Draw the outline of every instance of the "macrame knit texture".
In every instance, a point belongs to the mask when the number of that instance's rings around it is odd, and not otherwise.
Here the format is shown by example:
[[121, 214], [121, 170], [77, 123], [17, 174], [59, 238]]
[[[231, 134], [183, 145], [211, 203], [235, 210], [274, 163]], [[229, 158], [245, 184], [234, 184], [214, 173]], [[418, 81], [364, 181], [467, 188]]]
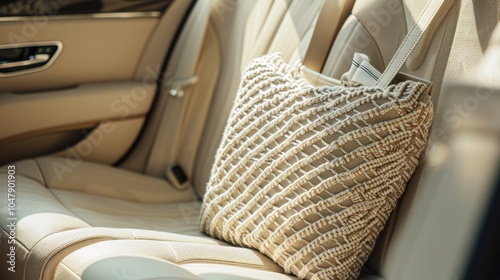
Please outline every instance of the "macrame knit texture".
[[425, 146], [433, 115], [432, 105], [425, 83], [406, 81], [386, 88], [364, 87], [314, 87], [301, 77], [297, 68], [290, 67], [277, 53], [255, 59], [248, 65], [242, 76], [240, 87], [217, 153], [201, 211], [201, 226], [207, 234], [234, 244], [259, 250], [283, 267], [285, 272], [307, 279], [356, 279], [373, 248], [377, 237], [395, 206], [418, 163], [420, 155]]

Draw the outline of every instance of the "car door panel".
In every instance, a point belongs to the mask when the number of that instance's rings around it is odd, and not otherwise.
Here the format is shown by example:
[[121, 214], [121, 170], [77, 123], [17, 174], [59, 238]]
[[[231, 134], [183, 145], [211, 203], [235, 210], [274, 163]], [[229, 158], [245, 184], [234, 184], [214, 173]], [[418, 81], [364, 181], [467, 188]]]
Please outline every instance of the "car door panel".
[[[128, 149], [119, 149], [117, 148], [124, 145], [128, 148], [135, 139], [141, 128], [137, 121], [139, 118], [141, 125], [152, 104], [155, 92], [154, 88], [146, 88], [139, 82], [119, 82], [115, 83], [105, 83], [87, 84], [64, 90], [49, 91], [37, 94], [26, 94], [6, 93], [0, 94], [0, 119], [9, 121], [3, 121], [3, 128], [0, 132], [0, 153], [10, 151], [14, 152], [24, 150], [23, 145], [11, 145], [19, 141], [30, 143], [27, 139], [82, 129], [90, 130], [98, 129], [105, 134], [106, 142], [116, 142], [117, 149], [123, 153]], [[101, 143], [93, 143], [93, 153], [100, 151], [105, 147], [96, 150]], [[112, 163], [114, 160], [94, 156], [93, 158], [101, 158], [100, 162]], [[88, 137], [90, 133], [80, 132], [81, 138]], [[63, 143], [68, 145], [74, 143], [74, 137], [70, 137], [72, 143]], [[124, 131], [128, 131], [127, 137], [123, 137]], [[35, 157], [39, 153], [29, 154]], [[117, 160], [116, 154], [112, 159]], [[130, 124], [130, 128], [123, 125]], [[59, 146], [54, 142], [52, 146]], [[35, 152], [34, 148], [29, 149]]]
[[62, 45], [62, 50], [58, 58], [50, 67], [43, 71], [30, 74], [8, 77], [3, 77], [0, 81], [0, 91], [19, 92], [36, 92], [73, 86], [91, 82], [122, 80], [128, 80], [132, 78], [149, 38], [157, 23], [157, 18], [135, 18], [131, 19], [67, 19], [50, 21], [44, 26], [31, 34], [25, 33], [25, 22], [4, 22], [0, 24], [0, 34], [7, 34], [0, 37], [0, 45], [13, 45], [14, 47], [20, 43], [32, 43], [50, 41], [59, 41]]
[[[62, 50], [46, 69], [14, 75], [0, 76], [0, 117], [2, 121], [0, 132], [0, 165], [25, 158], [51, 154], [71, 158], [111, 164], [115, 163], [125, 155], [139, 135], [148, 113], [152, 106], [163, 61], [192, 2], [188, 0], [138, 1], [109, 0], [105, 1], [76, 1], [67, 1], [71, 7], [65, 6], [58, 13], [32, 17], [28, 10], [18, 14], [6, 12], [5, 5], [0, 3], [0, 45], [15, 48], [26, 44], [35, 46], [41, 42], [60, 42]], [[77, 3], [102, 2], [107, 5], [86, 10], [79, 9]]]

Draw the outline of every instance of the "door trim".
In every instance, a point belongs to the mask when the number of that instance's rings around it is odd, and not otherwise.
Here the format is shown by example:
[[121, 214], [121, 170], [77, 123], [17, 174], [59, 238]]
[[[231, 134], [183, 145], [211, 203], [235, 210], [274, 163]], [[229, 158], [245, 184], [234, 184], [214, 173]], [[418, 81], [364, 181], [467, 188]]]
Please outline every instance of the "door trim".
[[149, 12], [128, 12], [106, 13], [78, 14], [58, 15], [52, 15], [30, 16], [12, 16], [0, 17], [0, 22], [5, 22], [28, 21], [34, 19], [32, 18], [45, 17], [50, 18], [50, 20], [56, 20], [79, 19], [103, 19], [126, 18], [159, 18], [162, 13], [155, 11]]

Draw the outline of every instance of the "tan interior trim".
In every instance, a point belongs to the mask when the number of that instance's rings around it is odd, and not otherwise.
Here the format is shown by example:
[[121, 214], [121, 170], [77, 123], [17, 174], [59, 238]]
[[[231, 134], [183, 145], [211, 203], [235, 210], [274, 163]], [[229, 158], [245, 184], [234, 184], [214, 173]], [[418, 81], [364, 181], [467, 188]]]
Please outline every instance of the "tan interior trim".
[[121, 82], [117, 83], [105, 83], [89, 84], [66, 90], [52, 91], [39, 94], [12, 94], [8, 93], [0, 94], [0, 118], [7, 121], [3, 123], [3, 128], [0, 132], [0, 139], [7, 139], [35, 131], [42, 131], [68, 125], [97, 122], [115, 119], [125, 119], [145, 115], [150, 109], [155, 92], [155, 88], [146, 88], [139, 82]]
[[68, 131], [75, 130], [94, 128], [98, 126], [100, 122], [93, 121], [89, 122], [85, 122], [81, 123], [64, 125], [50, 128], [46, 129], [31, 131], [4, 139], [0, 139], [0, 146], [3, 145], [22, 140], [43, 135]]
[[159, 20], [155, 30], [151, 35], [136, 69], [134, 76], [135, 79], [145, 79], [152, 71], [156, 72], [156, 76], [153, 78], [159, 78], [159, 72], [165, 70], [161, 68], [168, 52], [168, 50], [174, 46], [173, 40], [176, 36], [177, 32], [181, 25], [184, 17], [190, 6], [192, 1], [180, 0], [176, 0], [169, 6], [163, 15]]
[[[189, 113], [189, 103], [198, 102], [198, 95], [205, 94], [205, 88], [199, 87], [200, 91], [196, 92], [194, 86], [188, 84], [183, 86], [181, 82], [179, 90], [186, 91], [185, 96], [181, 97], [170, 95], [170, 90], [175, 89], [175, 84], [179, 81], [188, 79], [197, 75], [196, 71], [202, 51], [209, 20], [210, 5], [210, 1], [202, 1], [196, 3], [185, 25], [177, 43], [170, 62], [167, 68], [168, 75], [163, 82], [163, 87], [160, 93], [168, 96], [167, 105], [163, 114], [158, 131], [150, 150], [146, 168], [146, 173], [156, 176], [161, 176], [167, 166], [176, 164], [178, 152], [181, 146], [186, 144], [183, 138], [187, 136], [183, 134]], [[195, 79], [199, 80], [199, 76]]]
[[[125, 19], [136, 18], [157, 18], [161, 16], [160, 12], [153, 11], [151, 12], [130, 12], [108, 13], [102, 13], [84, 14], [62, 15], [44, 15], [39, 17], [45, 17], [51, 20], [57, 20], [80, 19], [111, 19], [118, 18], [122, 19], [127, 18]], [[8, 22], [27, 21], [31, 21], [33, 17], [19, 16], [12, 16], [8, 17], [0, 17], [0, 22]]]
[[196, 74], [200, 79], [193, 89], [193, 93], [197, 94], [188, 106], [183, 131], [184, 138], [183, 143], [177, 152], [176, 162], [182, 166], [188, 177], [192, 178], [197, 153], [199, 145], [202, 139], [202, 135], [206, 120], [209, 113], [211, 101], [213, 97], [218, 78], [220, 74], [222, 56], [213, 25], [209, 25], [205, 36], [205, 40], [200, 57]]
[[144, 117], [134, 118], [133, 117], [122, 120], [111, 120], [104, 123], [101, 123], [83, 139], [74, 145], [54, 155], [65, 157], [71, 157], [72, 153], [75, 152], [85, 161], [94, 162], [111, 165], [117, 162], [131, 147], [138, 136], [145, 119]]
[[[181, 100], [181, 98], [174, 98], [166, 92], [161, 92], [158, 96], [145, 129], [140, 139], [137, 144], [127, 157], [121, 164], [121, 167], [140, 172], [145, 171], [152, 145], [156, 140], [157, 130], [158, 132], [165, 111], [169, 103]], [[192, 47], [194, 43], [186, 44], [187, 38], [198, 35], [198, 33], [194, 34], [187, 34], [183, 30], [183, 34], [175, 45], [175, 50], [170, 59], [167, 72], [169, 75], [162, 78], [168, 78], [173, 80], [177, 79], [182, 80], [195, 75], [191, 72], [195, 70], [195, 65], [189, 65], [194, 61], [195, 63], [199, 55], [192, 55], [186, 60], [186, 55], [181, 56], [178, 54], [188, 47]], [[197, 85], [204, 89], [201, 93], [204, 97], [210, 94], [211, 83], [205, 84], [203, 79], [207, 77], [199, 77]], [[155, 176], [164, 176], [165, 169], [165, 165], [157, 165], [162, 167], [157, 169]], [[147, 67], [147, 62], [151, 57], [147, 53], [140, 64]], [[139, 79], [145, 67], [140, 66], [137, 73]], [[197, 26], [197, 22], [201, 21], [200, 17], [190, 20]], [[166, 136], [170, 136], [175, 135], [174, 131], [168, 130]], [[170, 145], [166, 142], [162, 142], [160, 146], [164, 148]], [[165, 163], [167, 159], [163, 156], [158, 159]], [[155, 153], [160, 153], [164, 156], [167, 153], [155, 150]], [[191, 28], [187, 21], [184, 29]], [[213, 44], [218, 44], [214, 34]], [[210, 66], [209, 71], [215, 71], [214, 66]], [[168, 26], [158, 27], [159, 30]], [[187, 1], [179, 1], [185, 4]], [[200, 4], [208, 5], [208, 2]], [[176, 137], [170, 137], [172, 141]], [[196, 45], [202, 43], [197, 41]], [[169, 10], [174, 9], [173, 5]], [[168, 113], [172, 116], [172, 111]], [[161, 21], [160, 25], [165, 24]], [[202, 52], [208, 51], [203, 49]], [[196, 96], [195, 99], [201, 98]], [[166, 35], [162, 34], [162, 38]], [[155, 41], [155, 37], [151, 42]]]
[[[75, 130], [95, 128], [101, 124], [97, 121], [91, 121], [89, 122], [85, 122], [65, 125], [53, 127], [45, 129], [32, 131], [4, 139], [0, 139], [0, 145], [8, 144], [13, 142], [43, 135], [68, 131]], [[125, 120], [131, 119], [138, 118], [145, 116], [142, 114], [134, 114]], [[113, 122], [120, 121], [123, 119], [117, 118], [111, 118], [106, 121]]]
[[[48, 20], [34, 25], [33, 31], [26, 31], [26, 22], [21, 21], [15, 22], [4, 22], [0, 24], [0, 34], [6, 34], [6, 36], [0, 36], [0, 44], [11, 44], [60, 40], [63, 44], [64, 48], [58, 58], [49, 68], [33, 74], [7, 77], [1, 78], [0, 87], [0, 92], [38, 92], [68, 87], [90, 83], [132, 80], [148, 42], [158, 23], [158, 18], [135, 18], [133, 19], [94, 19]], [[151, 87], [156, 85], [149, 80], [143, 85]]]

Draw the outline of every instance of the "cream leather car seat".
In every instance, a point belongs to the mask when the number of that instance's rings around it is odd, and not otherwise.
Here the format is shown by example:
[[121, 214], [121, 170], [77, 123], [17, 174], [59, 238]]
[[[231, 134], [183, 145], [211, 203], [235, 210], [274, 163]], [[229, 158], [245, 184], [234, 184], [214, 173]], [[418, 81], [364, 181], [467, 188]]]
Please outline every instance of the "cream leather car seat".
[[[56, 167], [68, 167], [67, 159], [46, 157], [15, 162], [17, 174], [17, 223], [16, 274], [8, 274], [4, 268], [0, 273], [3, 279], [289, 279], [295, 279], [266, 257], [253, 250], [235, 247], [208, 237], [201, 233], [198, 225], [199, 203], [191, 191], [180, 195], [165, 180], [120, 169], [87, 162], [75, 163], [62, 179]], [[280, 51], [287, 60], [294, 61], [304, 56], [322, 1], [279, 0], [239, 1], [221, 14], [219, 10], [222, 0], [214, 1], [211, 22], [223, 54], [221, 66], [222, 70], [196, 159], [192, 181], [197, 193], [202, 195], [209, 176], [212, 162], [238, 83], [240, 70], [251, 58], [269, 52]], [[464, 1], [456, 2], [434, 35], [430, 44], [421, 48], [421, 57], [415, 57], [404, 72], [434, 81], [434, 102], [437, 103], [443, 78], [456, 78], [472, 74], [484, 51], [486, 43], [498, 19], [498, 3], [494, 1]], [[382, 71], [424, 5], [424, 1], [402, 0], [358, 1], [333, 46], [323, 72], [337, 78], [348, 69], [354, 52], [362, 52], [370, 56], [373, 65]], [[421, 167], [414, 176], [403, 199], [380, 238], [361, 279], [396, 279], [395, 259], [407, 245], [399, 241], [413, 222], [410, 218], [421, 190], [426, 188], [425, 177], [427, 170]], [[8, 244], [9, 229], [4, 226], [8, 224], [7, 206], [2, 204], [0, 218], [2, 229], [2, 253]], [[467, 41], [468, 53], [463, 56], [462, 43]], [[6, 187], [2, 184], [1, 197], [6, 196]], [[0, 182], [6, 182], [6, 174], [0, 174]]]

